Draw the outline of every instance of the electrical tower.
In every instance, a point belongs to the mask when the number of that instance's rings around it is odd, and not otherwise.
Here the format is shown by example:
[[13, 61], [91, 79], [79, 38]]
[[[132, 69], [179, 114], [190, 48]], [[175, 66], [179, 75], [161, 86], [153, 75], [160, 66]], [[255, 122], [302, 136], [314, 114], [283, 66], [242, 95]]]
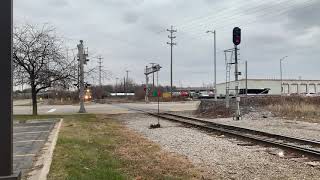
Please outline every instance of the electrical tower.
[[176, 30], [175, 29], [174, 31], [173, 26], [171, 26], [171, 29], [167, 29], [168, 32], [170, 32], [170, 36], [169, 34], [168, 37], [170, 40], [171, 41], [166, 43], [169, 44], [171, 48], [171, 56], [170, 75], [171, 79], [170, 88], [171, 99], [172, 98], [173, 90], [173, 80], [172, 73], [173, 69], [172, 71], [173, 67], [172, 69], [173, 62], [172, 64], [173, 54], [173, 46], [176, 45], [178, 45], [172, 41], [177, 37], [172, 35], [176, 32], [178, 31]]

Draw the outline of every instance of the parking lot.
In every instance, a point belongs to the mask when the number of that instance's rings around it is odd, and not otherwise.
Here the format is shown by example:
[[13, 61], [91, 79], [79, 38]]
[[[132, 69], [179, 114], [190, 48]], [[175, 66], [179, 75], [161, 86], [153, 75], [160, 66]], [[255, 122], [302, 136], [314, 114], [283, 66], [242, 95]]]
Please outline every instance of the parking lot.
[[50, 119], [46, 120], [34, 120], [23, 122], [14, 122], [13, 131], [13, 169], [15, 172], [22, 171], [23, 175], [31, 169], [33, 164], [37, 157], [41, 152], [42, 148], [46, 142], [50, 133], [58, 121], [57, 119]]

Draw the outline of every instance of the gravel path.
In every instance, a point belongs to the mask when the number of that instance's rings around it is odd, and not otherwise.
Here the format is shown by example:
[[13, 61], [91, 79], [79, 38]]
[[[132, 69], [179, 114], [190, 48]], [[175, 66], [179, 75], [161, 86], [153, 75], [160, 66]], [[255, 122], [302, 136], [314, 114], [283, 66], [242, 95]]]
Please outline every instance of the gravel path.
[[127, 114], [118, 116], [119, 120], [123, 120], [127, 127], [141, 133], [149, 139], [161, 145], [165, 150], [181, 154], [187, 157], [198, 167], [204, 170], [211, 175], [212, 179], [300, 179], [320, 179], [320, 168], [317, 166], [315, 167], [308, 165], [304, 162], [298, 162], [291, 159], [281, 158], [266, 151], [275, 151], [275, 149], [269, 149], [258, 146], [242, 146], [243, 142], [238, 142], [237, 140], [215, 135], [209, 135], [196, 129], [188, 128], [183, 127], [179, 124], [161, 120], [162, 128], [156, 129], [150, 129], [148, 128], [151, 123], [156, 123], [158, 119], [141, 114], [130, 115]]

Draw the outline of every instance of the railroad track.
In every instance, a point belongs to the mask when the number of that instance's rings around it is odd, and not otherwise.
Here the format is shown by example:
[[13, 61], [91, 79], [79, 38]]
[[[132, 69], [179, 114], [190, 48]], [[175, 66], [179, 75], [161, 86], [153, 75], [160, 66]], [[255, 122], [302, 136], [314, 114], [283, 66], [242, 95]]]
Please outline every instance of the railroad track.
[[157, 117], [171, 121], [182, 123], [186, 125], [204, 129], [208, 131], [212, 131], [230, 135], [236, 137], [245, 139], [259, 143], [265, 144], [287, 150], [287, 151], [292, 152], [292, 151], [320, 160], [320, 141], [308, 139], [297, 137], [293, 137], [276, 134], [269, 133], [261, 131], [244, 128], [235, 126], [222, 124], [209, 121], [197, 118], [178, 115], [170, 113], [164, 112], [159, 114], [149, 110], [148, 111], [129, 107], [130, 106], [121, 106], [132, 110], [144, 113], [152, 116]]
[[320, 159], [320, 141], [313, 140], [302, 138], [286, 136], [277, 134], [273, 134], [265, 132], [234, 126], [211, 122], [206, 120], [190, 117], [183, 116], [169, 113], [164, 113], [158, 114], [147, 112], [150, 115], [164, 119], [177, 122], [207, 130], [211, 131], [215, 131], [234, 136], [246, 139], [260, 143], [266, 144], [290, 151], [298, 152], [298, 153], [318, 159]]

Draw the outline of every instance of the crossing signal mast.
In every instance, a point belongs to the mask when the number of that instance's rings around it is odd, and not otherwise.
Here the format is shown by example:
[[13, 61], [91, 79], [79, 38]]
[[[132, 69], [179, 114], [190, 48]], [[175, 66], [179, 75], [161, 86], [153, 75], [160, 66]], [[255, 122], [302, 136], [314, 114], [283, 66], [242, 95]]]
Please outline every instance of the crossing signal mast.
[[[150, 91], [149, 84], [148, 86], [149, 79], [148, 75], [152, 74], [156, 72], [158, 73], [162, 67], [158, 64], [153, 64], [152, 67], [148, 67], [147, 65], [144, 73], [146, 77], [146, 85], [144, 89], [145, 93], [145, 102], [148, 103], [149, 101], [148, 96]], [[158, 77], [158, 74], [157, 75]]]
[[[85, 51], [83, 43], [83, 40], [80, 40], [80, 44], [77, 45], [78, 51], [79, 69], [79, 87], [80, 93], [79, 91], [80, 104], [80, 108], [79, 113], [86, 113], [85, 106], [84, 108], [85, 92], [85, 88], [86, 86], [84, 80], [84, 65], [88, 63], [86, 62], [90, 60], [87, 59], [88, 55], [88, 51], [89, 50]], [[88, 84], [87, 85], [88, 87]]]
[[236, 120], [240, 120], [241, 115], [240, 112], [240, 102], [239, 91], [239, 87], [238, 76], [241, 75], [241, 72], [238, 71], [238, 50], [237, 46], [241, 43], [241, 29], [239, 27], [235, 27], [233, 30], [233, 41], [235, 48], [234, 46], [235, 52], [235, 84], [236, 82], [235, 86], [236, 104], [237, 108], [236, 110], [236, 114], [235, 116]]

